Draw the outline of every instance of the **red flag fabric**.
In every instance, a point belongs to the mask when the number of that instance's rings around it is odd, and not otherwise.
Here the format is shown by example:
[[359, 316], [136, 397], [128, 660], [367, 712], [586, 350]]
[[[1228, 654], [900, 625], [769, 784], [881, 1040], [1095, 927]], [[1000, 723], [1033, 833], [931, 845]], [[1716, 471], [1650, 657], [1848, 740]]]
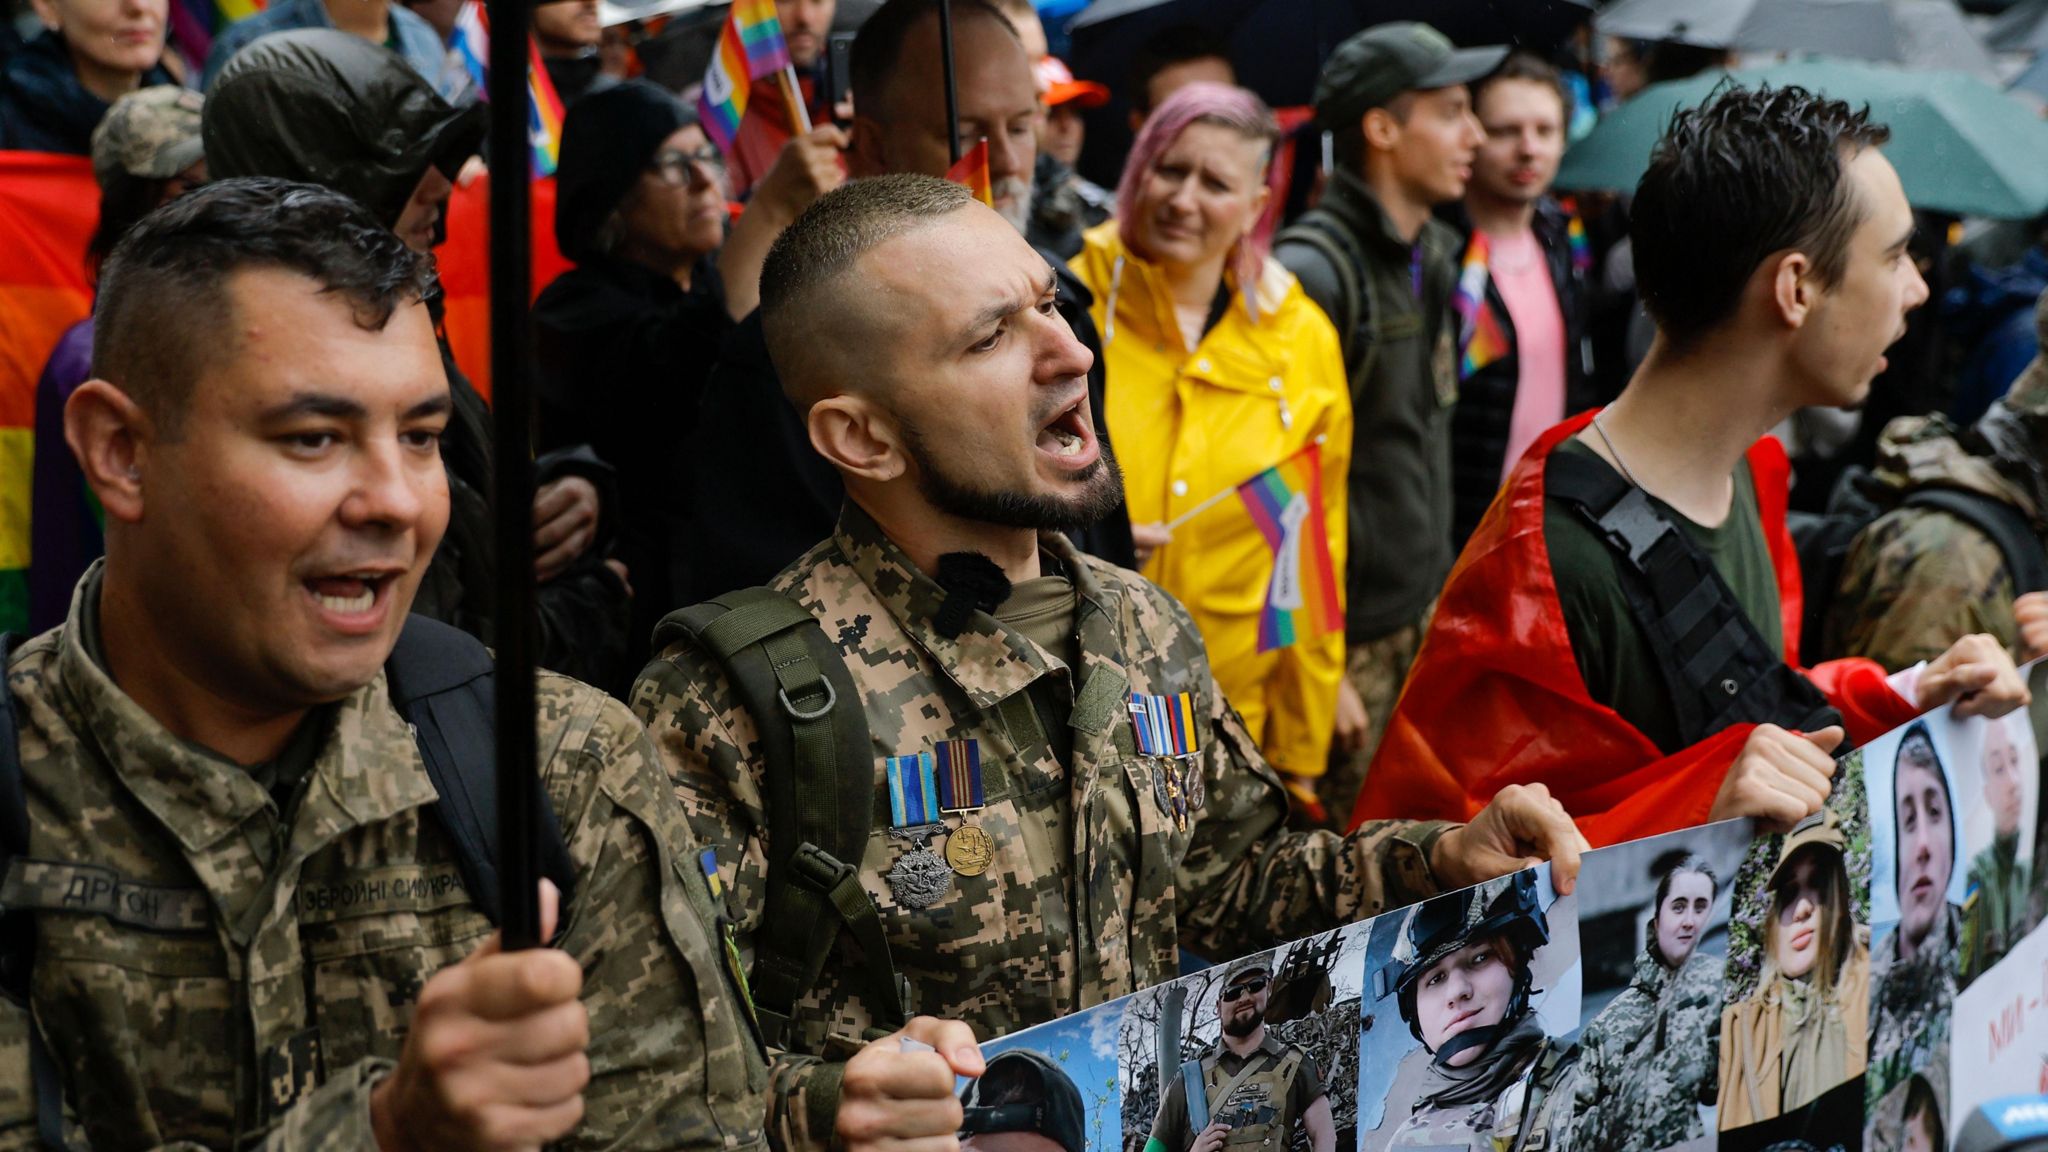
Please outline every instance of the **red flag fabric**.
[[965, 185], [973, 192], [976, 198], [985, 205], [993, 207], [992, 181], [989, 169], [989, 152], [987, 138], [983, 137], [957, 161], [951, 166], [946, 174], [946, 179]]
[[21, 630], [27, 627], [26, 570], [30, 561], [30, 509], [36, 385], [47, 359], [63, 332], [90, 312], [92, 296], [85, 263], [87, 247], [98, 220], [99, 193], [88, 158], [0, 150], [0, 244], [0, 629]]
[[[479, 179], [454, 191], [447, 209], [447, 239], [435, 254], [445, 302], [444, 329], [457, 363], [482, 395], [490, 396], [488, 181]], [[553, 178], [534, 180], [531, 190], [531, 294], [535, 297], [572, 264], [559, 251], [554, 232], [556, 186]]]
[[[1550, 429], [1522, 459], [1455, 566], [1354, 810], [1352, 824], [1379, 816], [1468, 820], [1507, 784], [1545, 783], [1595, 847], [1704, 824], [1724, 776], [1755, 725], [1738, 725], [1668, 757], [1618, 713], [1591, 699], [1573, 656], [1543, 536], [1543, 469], [1551, 449], [1590, 423], [1590, 412]], [[1747, 454], [1778, 579], [1787, 660], [1797, 653], [1803, 597], [1794, 546], [1786, 524], [1789, 463], [1777, 440], [1765, 436]], [[1918, 710], [1891, 690], [1881, 667], [1866, 659], [1827, 662], [1805, 673], [1844, 716], [1851, 739], [1864, 742], [1910, 720]]]

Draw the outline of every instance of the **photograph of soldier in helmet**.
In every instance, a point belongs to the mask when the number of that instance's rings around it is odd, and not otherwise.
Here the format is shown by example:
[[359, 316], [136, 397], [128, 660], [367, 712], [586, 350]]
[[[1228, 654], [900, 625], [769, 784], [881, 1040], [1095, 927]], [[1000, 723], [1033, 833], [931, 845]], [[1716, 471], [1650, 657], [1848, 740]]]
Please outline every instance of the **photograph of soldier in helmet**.
[[2036, 744], [2028, 714], [2023, 712], [1984, 722], [1978, 793], [1982, 801], [1972, 808], [1963, 828], [1970, 862], [1966, 874], [1958, 991], [1999, 962], [2017, 941], [2035, 926], [2029, 908], [2039, 776]]
[[[1382, 1094], [1373, 1084], [1361, 1084], [1360, 1101], [1385, 1100], [1376, 1125], [1361, 1118], [1362, 1152], [1403, 1149], [1541, 1152], [1568, 1146], [1576, 1071], [1579, 994], [1577, 897], [1551, 901], [1547, 869], [1513, 874], [1377, 919], [1368, 962], [1376, 1018], [1397, 1012], [1399, 1019], [1369, 1030], [1362, 1062], [1369, 1078], [1391, 1066], [1393, 1079]], [[1408, 1049], [1396, 1061], [1382, 1061], [1394, 1044]]]
[[1358, 924], [1211, 968], [1132, 997], [1124, 1012], [1118, 1039], [1125, 1152], [1351, 1152], [1355, 1142], [1362, 979], [1369, 924]]
[[1738, 876], [1718, 1060], [1720, 1149], [1858, 1147], [1862, 1126], [1862, 1082], [1868, 1047], [1870, 962], [1865, 908], [1869, 849], [1857, 769], [1851, 760], [1837, 777], [1844, 784], [1826, 807], [1782, 836], [1760, 837]]
[[1615, 846], [1598, 855], [1581, 874], [1578, 894], [1583, 971], [1583, 1028], [1574, 1105], [1573, 1152], [1649, 1152], [1713, 1148], [1718, 1080], [1718, 1046], [1732, 881], [1755, 835], [1748, 821], [1731, 821]]

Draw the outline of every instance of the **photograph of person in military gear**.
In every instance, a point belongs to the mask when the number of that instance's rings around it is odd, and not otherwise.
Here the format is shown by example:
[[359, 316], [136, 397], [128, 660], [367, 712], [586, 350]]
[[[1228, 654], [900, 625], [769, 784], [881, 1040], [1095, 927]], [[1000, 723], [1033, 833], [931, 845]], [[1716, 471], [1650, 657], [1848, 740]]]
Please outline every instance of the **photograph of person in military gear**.
[[[1578, 1053], [1568, 1036], [1577, 1030], [1578, 1000], [1576, 982], [1577, 916], [1567, 897], [1543, 907], [1540, 870], [1527, 870], [1421, 904], [1402, 915], [1381, 918], [1394, 937], [1388, 961], [1372, 969], [1373, 994], [1383, 1009], [1391, 999], [1420, 1050], [1402, 1063], [1422, 1067], [1419, 1077], [1396, 1076], [1377, 1129], [1362, 1134], [1365, 1152], [1387, 1149], [1470, 1149], [1474, 1152], [1527, 1152], [1564, 1147], [1569, 1139]], [[1553, 1027], [1537, 1008], [1548, 992], [1566, 1021]], [[1538, 964], [1564, 978], [1537, 986]]]
[[1882, 763], [1888, 751], [1893, 769], [1888, 780], [1870, 780], [1870, 802], [1873, 815], [1873, 872], [1881, 878], [1889, 872], [1892, 882], [1873, 884], [1870, 1065], [1867, 1086], [1869, 1132], [1881, 1136], [1889, 1132], [1900, 1113], [1905, 1087], [1912, 1074], [1939, 1068], [1942, 1074], [1930, 1077], [1946, 1095], [1946, 1065], [1962, 938], [1958, 832], [1950, 775], [1936, 741], [1952, 747], [1958, 729], [1945, 717], [1908, 726], [1891, 748], [1887, 739], [1866, 750], [1865, 763]]
[[1596, 856], [1578, 891], [1584, 988], [1573, 1145], [1580, 1152], [1636, 1152], [1692, 1146], [1711, 1148], [1718, 1085], [1717, 1058], [1732, 881], [1754, 837], [1748, 822], [1727, 822], [1613, 847]]
[[1965, 883], [1959, 982], [1959, 991], [1997, 963], [2017, 941], [2035, 926], [2029, 908], [2039, 776], [2036, 744], [2028, 714], [2020, 713], [1984, 723], [1980, 783], [1981, 802], [1965, 821], [1965, 844], [1981, 844], [1971, 855]]
[[985, 1073], [968, 1083], [960, 1098], [963, 1114], [959, 1135], [962, 1152], [1088, 1152], [1085, 1103], [1073, 1081], [1052, 1058], [1031, 1050], [1013, 1049], [988, 1057]]
[[[1727, 990], [1733, 1002], [1722, 1011], [1719, 1059], [1718, 1119], [1722, 1148], [1763, 1148], [1777, 1140], [1853, 1134], [1861, 1124], [1861, 1077], [1867, 1058], [1870, 959], [1866, 926], [1856, 922], [1856, 904], [1845, 859], [1850, 835], [1831, 806], [1801, 821], [1775, 845], [1775, 860], [1767, 869], [1752, 866], [1777, 838], [1760, 838], [1737, 882], [1736, 919], [1749, 934], [1760, 935], [1760, 958], [1753, 991], [1737, 996], [1745, 979], [1731, 971]], [[1747, 913], [1761, 898], [1768, 901], [1758, 934]]]
[[[1315, 1054], [1282, 1039], [1267, 1023], [1275, 975], [1272, 963], [1264, 956], [1236, 961], [1215, 984], [1214, 1004], [1221, 1033], [1196, 1056], [1167, 1072], [1161, 1103], [1144, 1146], [1145, 1152], [1281, 1152], [1296, 1146], [1299, 1134], [1308, 1152], [1335, 1152], [1336, 1132], [1331, 1104]], [[1202, 1101], [1192, 1102], [1189, 1094], [1199, 1085]]]
[[453, 404], [428, 311], [429, 262], [356, 201], [329, 189], [267, 177], [213, 182], [149, 214], [117, 244], [99, 279], [93, 377], [64, 406], [66, 439], [105, 514], [106, 555], [80, 579], [66, 622], [4, 656], [0, 767], [6, 925], [0, 928], [0, 1147], [276, 1149], [761, 1149], [768, 1068], [715, 939], [713, 900], [688, 829], [645, 733], [622, 704], [569, 678], [543, 673], [534, 687], [543, 826], [540, 948], [505, 952], [494, 929], [504, 899], [473, 802], [494, 783], [491, 657], [479, 640], [409, 611], [451, 514], [439, 443]]

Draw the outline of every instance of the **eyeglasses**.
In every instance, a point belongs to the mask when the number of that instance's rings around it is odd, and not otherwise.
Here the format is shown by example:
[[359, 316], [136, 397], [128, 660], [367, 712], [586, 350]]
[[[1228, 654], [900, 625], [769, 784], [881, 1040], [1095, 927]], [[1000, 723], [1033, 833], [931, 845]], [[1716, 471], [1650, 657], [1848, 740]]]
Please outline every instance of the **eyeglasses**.
[[1226, 1003], [1233, 1002], [1248, 994], [1255, 995], [1264, 991], [1268, 986], [1268, 981], [1264, 979], [1254, 979], [1225, 989], [1221, 994], [1221, 1000]]
[[723, 156], [715, 144], [707, 143], [689, 152], [667, 149], [656, 154], [648, 169], [669, 186], [686, 187], [697, 181], [707, 184], [717, 183], [725, 172]]

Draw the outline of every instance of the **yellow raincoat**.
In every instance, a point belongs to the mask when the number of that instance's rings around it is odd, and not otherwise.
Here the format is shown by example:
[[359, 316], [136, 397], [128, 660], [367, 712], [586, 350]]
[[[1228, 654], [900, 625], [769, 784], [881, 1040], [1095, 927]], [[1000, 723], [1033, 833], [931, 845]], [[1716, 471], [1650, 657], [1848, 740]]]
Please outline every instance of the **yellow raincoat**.
[[[1126, 251], [1113, 220], [1090, 230], [1071, 268], [1093, 293], [1092, 317], [1103, 336], [1107, 374], [1105, 421], [1126, 481], [1128, 506], [1134, 523], [1168, 522], [1288, 458], [1321, 438], [1321, 482], [1327, 540], [1341, 599], [1346, 558], [1346, 478], [1352, 443], [1352, 418], [1346, 374], [1335, 328], [1289, 273], [1270, 258], [1252, 294], [1259, 318], [1254, 323], [1242, 293], [1234, 293], [1227, 313], [1190, 353], [1185, 346], [1164, 277], [1156, 267]], [[1300, 636], [1292, 646], [1258, 653], [1259, 622], [1275, 567], [1272, 552], [1240, 499], [1232, 494], [1175, 529], [1171, 543], [1155, 551], [1142, 572], [1186, 604], [1205, 639], [1217, 682], [1275, 768], [1294, 776], [1319, 776], [1325, 770], [1344, 660], [1343, 631]]]

